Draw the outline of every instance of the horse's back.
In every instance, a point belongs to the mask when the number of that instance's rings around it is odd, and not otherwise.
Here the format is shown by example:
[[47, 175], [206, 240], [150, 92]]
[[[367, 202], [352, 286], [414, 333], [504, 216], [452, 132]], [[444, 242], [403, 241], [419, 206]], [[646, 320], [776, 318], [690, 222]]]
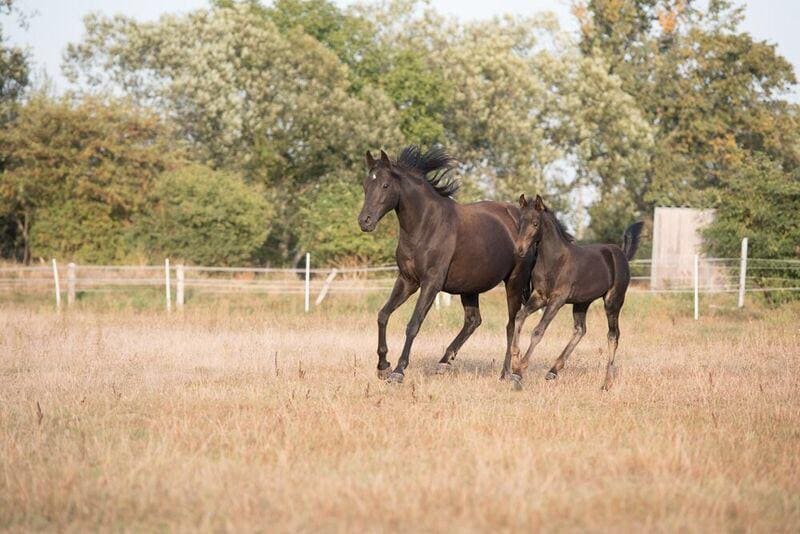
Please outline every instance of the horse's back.
[[573, 286], [575, 293], [573, 300], [577, 302], [592, 300], [613, 292], [626, 291], [630, 277], [628, 263], [621, 248], [613, 244], [590, 244], [576, 247], [576, 280]]
[[458, 205], [455, 210], [457, 235], [455, 248], [444, 290], [455, 293], [479, 293], [487, 291], [505, 279], [513, 270], [515, 263], [514, 241], [519, 213], [519, 208], [509, 203], [483, 201], [478, 203]]

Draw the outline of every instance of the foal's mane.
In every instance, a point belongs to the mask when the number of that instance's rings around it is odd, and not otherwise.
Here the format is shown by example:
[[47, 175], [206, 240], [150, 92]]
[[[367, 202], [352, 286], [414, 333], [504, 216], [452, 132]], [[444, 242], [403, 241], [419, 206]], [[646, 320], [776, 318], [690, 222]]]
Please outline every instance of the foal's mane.
[[575, 239], [571, 233], [567, 231], [566, 226], [559, 220], [555, 214], [549, 210], [544, 211], [543, 215], [549, 218], [553, 223], [559, 237], [563, 240], [570, 243], [574, 243]]
[[443, 148], [438, 147], [432, 148], [423, 153], [419, 147], [412, 145], [403, 149], [394, 164], [407, 171], [418, 174], [427, 181], [440, 196], [451, 197], [459, 190], [460, 184], [448, 174], [456, 167], [456, 160], [448, 155]]

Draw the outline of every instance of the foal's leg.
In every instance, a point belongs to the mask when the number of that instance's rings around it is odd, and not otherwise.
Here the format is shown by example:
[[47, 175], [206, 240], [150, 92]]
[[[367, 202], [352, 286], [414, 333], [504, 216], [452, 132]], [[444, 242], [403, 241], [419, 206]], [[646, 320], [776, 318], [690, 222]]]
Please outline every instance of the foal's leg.
[[434, 301], [436, 295], [442, 288], [444, 278], [443, 276], [432, 282], [428, 282], [422, 286], [415, 308], [406, 330], [406, 337], [403, 350], [400, 358], [395, 369], [388, 377], [388, 382], [401, 383], [404, 377], [404, 369], [408, 366], [411, 347], [423, 321]]
[[612, 385], [616, 374], [616, 369], [614, 366], [615, 353], [617, 349], [620, 332], [619, 329], [618, 320], [621, 304], [613, 303], [610, 307], [608, 300], [606, 303], [606, 313], [609, 327], [608, 336], [608, 360], [605, 379], [601, 389], [607, 392]]
[[586, 314], [590, 303], [573, 304], [574, 331], [573, 336], [546, 376], [547, 381], [557, 378], [557, 374], [564, 366], [568, 357], [569, 357], [586, 332]]
[[[521, 380], [524, 372], [527, 368], [531, 356], [535, 348], [541, 340], [547, 328], [565, 302], [566, 299], [562, 297], [551, 297], [546, 306], [542, 317], [532, 333], [531, 342], [524, 356], [520, 359], [517, 352], [512, 362], [512, 376], [515, 388], [519, 389]], [[524, 307], [521, 314], [525, 309]]]
[[[510, 377], [511, 373], [510, 369], [512, 357], [512, 349], [515, 345], [515, 336], [516, 328], [515, 319], [518, 313], [521, 309], [523, 298], [523, 288], [518, 287], [520, 280], [510, 280], [506, 284], [506, 290], [508, 314], [508, 319], [506, 329], [507, 344], [503, 366], [501, 371], [500, 380], [504, 380]], [[523, 281], [527, 284], [527, 279]]]
[[481, 323], [481, 317], [479, 307], [479, 294], [468, 294], [461, 296], [461, 300], [464, 310], [464, 323], [462, 328], [450, 345], [447, 348], [444, 355], [437, 366], [437, 373], [442, 374], [452, 367], [450, 360], [456, 357], [457, 353], [466, 341]]
[[388, 351], [386, 340], [386, 328], [390, 315], [412, 295], [419, 287], [418, 283], [408, 280], [401, 275], [396, 280], [392, 291], [388, 300], [378, 314], [378, 360], [377, 371], [379, 379], [384, 379], [389, 375], [390, 367], [390, 363], [386, 358]]

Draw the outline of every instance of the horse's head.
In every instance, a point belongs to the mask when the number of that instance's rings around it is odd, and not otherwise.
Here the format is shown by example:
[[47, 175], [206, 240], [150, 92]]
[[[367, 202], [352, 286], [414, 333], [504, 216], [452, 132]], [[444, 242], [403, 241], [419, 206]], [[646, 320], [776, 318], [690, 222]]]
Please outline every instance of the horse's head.
[[525, 257], [532, 244], [540, 240], [542, 232], [542, 215], [548, 210], [545, 205], [541, 196], [537, 194], [535, 200], [530, 203], [523, 193], [519, 199], [519, 204], [521, 209], [521, 213], [518, 234], [516, 240], [515, 246], [517, 253], [520, 257]]
[[367, 173], [363, 183], [364, 193], [364, 203], [358, 219], [361, 230], [368, 233], [375, 229], [380, 219], [387, 213], [396, 208], [399, 201], [399, 179], [393, 171], [391, 161], [382, 149], [380, 159], [376, 160], [369, 151], [366, 152], [365, 161]]

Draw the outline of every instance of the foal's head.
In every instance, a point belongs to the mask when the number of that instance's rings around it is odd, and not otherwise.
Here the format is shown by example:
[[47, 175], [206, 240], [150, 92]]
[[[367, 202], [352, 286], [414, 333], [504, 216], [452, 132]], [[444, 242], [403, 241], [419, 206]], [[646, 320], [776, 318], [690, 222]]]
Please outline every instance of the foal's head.
[[362, 231], [367, 232], [373, 231], [382, 217], [390, 211], [396, 208], [399, 201], [399, 189], [398, 180], [392, 171], [392, 164], [387, 154], [382, 149], [380, 159], [376, 160], [369, 151], [366, 152], [365, 163], [368, 171], [363, 183], [365, 197], [363, 206], [358, 218], [359, 224]]
[[530, 247], [541, 239], [542, 231], [542, 220], [543, 216], [548, 210], [543, 201], [542, 197], [537, 194], [535, 200], [530, 203], [523, 193], [519, 198], [519, 203], [521, 210], [519, 229], [516, 240], [516, 248], [517, 254], [521, 257], [525, 257]]

